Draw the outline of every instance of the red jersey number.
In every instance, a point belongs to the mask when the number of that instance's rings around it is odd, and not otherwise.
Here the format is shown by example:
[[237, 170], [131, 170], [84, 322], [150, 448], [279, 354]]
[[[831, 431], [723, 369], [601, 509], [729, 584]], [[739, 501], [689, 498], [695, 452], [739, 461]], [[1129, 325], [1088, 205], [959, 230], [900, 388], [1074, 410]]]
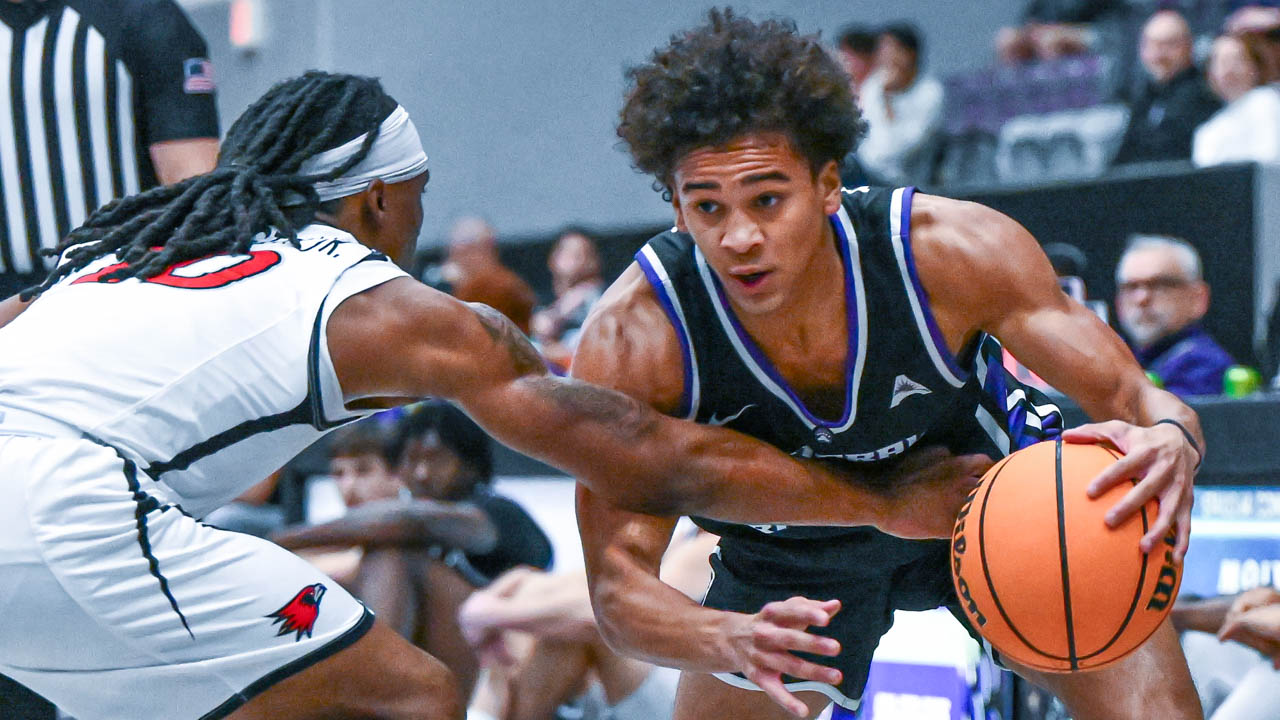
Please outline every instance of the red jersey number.
[[[186, 289], [204, 289], [219, 288], [266, 271], [281, 261], [279, 253], [269, 250], [255, 250], [230, 264], [226, 264], [229, 256], [222, 255], [185, 261], [175, 264], [156, 276], [146, 278], [145, 282]], [[127, 265], [122, 262], [110, 265], [98, 271], [75, 280], [71, 284], [98, 282], [114, 283], [119, 280], [104, 280], [103, 277]]]

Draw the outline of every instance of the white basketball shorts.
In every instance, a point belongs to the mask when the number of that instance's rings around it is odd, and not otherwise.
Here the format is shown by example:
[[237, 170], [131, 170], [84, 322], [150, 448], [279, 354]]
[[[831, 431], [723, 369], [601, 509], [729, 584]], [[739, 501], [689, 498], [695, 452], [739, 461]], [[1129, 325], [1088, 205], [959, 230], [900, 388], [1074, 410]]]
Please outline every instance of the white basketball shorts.
[[225, 717], [263, 690], [354, 643], [372, 627], [372, 613], [334, 582], [296, 556], [262, 539], [205, 526], [166, 501], [166, 490], [111, 449], [81, 438], [5, 434], [0, 426], [0, 671], [38, 692], [79, 720], [213, 719]]

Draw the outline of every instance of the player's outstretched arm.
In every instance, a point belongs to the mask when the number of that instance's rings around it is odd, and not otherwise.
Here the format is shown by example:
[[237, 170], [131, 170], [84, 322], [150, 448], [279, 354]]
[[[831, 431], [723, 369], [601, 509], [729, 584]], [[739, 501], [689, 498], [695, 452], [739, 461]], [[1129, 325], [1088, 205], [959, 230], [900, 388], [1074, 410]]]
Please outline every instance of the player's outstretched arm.
[[1108, 514], [1108, 523], [1119, 524], [1152, 498], [1159, 498], [1159, 515], [1142, 541], [1143, 550], [1152, 551], [1176, 524], [1175, 556], [1180, 561], [1188, 545], [1193, 477], [1205, 442], [1195, 413], [1174, 395], [1153, 386], [1121, 339], [1093, 313], [1061, 292], [1050, 264], [1033, 237], [1013, 219], [978, 204], [916, 194], [911, 215], [913, 254], [940, 329], [953, 347], [962, 347], [975, 332], [984, 331], [996, 336], [1018, 360], [1076, 401], [1093, 419], [1107, 421], [1069, 431], [1064, 439], [1079, 442], [1109, 441], [1127, 454], [1089, 486], [1094, 497], [1110, 487], [1136, 477], [1142, 480]]
[[[964, 480], [975, 473], [962, 459], [949, 470], [962, 481], [927, 473], [911, 486], [919, 490], [889, 497], [849, 482], [848, 477], [816, 464], [802, 463], [766, 444], [728, 430], [668, 418], [629, 396], [579, 381], [550, 376], [529, 341], [504, 318], [485, 306], [468, 306], [409, 279], [397, 279], [350, 298], [334, 312], [327, 327], [331, 356], [348, 400], [390, 396], [408, 399], [432, 395], [454, 399], [498, 440], [567, 471], [618, 506], [656, 514], [696, 514], [735, 522], [837, 525], [878, 525], [889, 531], [916, 537], [948, 537], [955, 512], [935, 512], [927, 523], [903, 517], [917, 499], [959, 508], [966, 490]], [[955, 485], [950, 494], [938, 499], [937, 487]]]

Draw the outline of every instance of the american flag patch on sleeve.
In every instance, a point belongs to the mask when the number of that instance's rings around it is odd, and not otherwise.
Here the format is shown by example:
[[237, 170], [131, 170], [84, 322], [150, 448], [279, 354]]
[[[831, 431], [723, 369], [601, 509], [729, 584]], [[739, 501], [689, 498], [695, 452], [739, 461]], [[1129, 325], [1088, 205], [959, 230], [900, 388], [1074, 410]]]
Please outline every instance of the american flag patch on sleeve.
[[214, 93], [215, 87], [212, 62], [205, 58], [190, 58], [183, 62], [183, 89], [185, 93], [192, 94]]

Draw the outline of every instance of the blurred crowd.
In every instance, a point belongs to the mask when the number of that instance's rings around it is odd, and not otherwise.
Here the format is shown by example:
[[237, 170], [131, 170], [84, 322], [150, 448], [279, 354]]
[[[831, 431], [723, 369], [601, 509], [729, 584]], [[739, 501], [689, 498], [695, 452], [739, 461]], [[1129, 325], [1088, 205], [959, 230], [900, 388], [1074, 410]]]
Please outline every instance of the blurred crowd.
[[940, 79], [928, 74], [922, 36], [909, 24], [900, 21], [881, 28], [849, 26], [838, 35], [837, 47], [868, 121], [868, 135], [850, 165], [847, 180], [941, 187], [979, 186], [1095, 176], [1120, 165], [1191, 160], [1199, 167], [1238, 162], [1280, 163], [1280, 10], [1274, 2], [1093, 0], [1031, 0], [1025, 4], [1019, 25], [1002, 28], [994, 40], [995, 63]]

